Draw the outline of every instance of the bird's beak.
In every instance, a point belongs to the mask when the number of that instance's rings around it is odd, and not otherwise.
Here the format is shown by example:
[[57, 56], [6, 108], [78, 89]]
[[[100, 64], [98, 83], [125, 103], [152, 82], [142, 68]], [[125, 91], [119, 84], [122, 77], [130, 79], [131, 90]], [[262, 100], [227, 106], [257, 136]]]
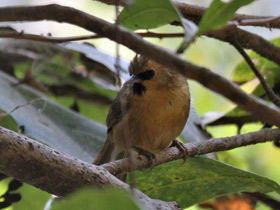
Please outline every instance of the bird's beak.
[[140, 79], [135, 77], [136, 76], [132, 76], [130, 79], [125, 82], [126, 84], [139, 83], [143, 81], [143, 80]]

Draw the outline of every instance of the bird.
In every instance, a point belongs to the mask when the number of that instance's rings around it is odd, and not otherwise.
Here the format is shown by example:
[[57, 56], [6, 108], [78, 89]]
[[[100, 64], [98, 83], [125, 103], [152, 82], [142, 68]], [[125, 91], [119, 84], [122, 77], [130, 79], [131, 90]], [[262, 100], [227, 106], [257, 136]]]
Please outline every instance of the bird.
[[109, 110], [106, 121], [107, 129], [107, 138], [102, 148], [92, 164], [101, 165], [108, 162], [128, 157], [129, 151], [133, 151], [139, 154], [151, 154], [153, 155], [173, 145], [177, 146], [179, 150], [184, 150], [181, 145], [176, 139], [182, 131], [188, 119], [190, 108], [190, 95], [189, 86], [186, 78], [181, 74], [142, 55], [136, 55], [130, 64], [129, 69], [130, 79], [124, 83], [113, 102]]

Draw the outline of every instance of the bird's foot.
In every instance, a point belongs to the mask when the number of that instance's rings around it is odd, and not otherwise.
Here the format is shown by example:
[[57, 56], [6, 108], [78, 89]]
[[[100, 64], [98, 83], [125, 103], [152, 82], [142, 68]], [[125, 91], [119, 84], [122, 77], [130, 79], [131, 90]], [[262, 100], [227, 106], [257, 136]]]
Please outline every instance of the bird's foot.
[[142, 155], [146, 157], [148, 161], [150, 166], [152, 167], [154, 162], [156, 161], [156, 157], [155, 154], [152, 153], [142, 148], [138, 147], [134, 147], [136, 146], [132, 147], [137, 151], [139, 155]]
[[185, 162], [188, 156], [189, 156], [187, 148], [184, 146], [184, 144], [176, 139], [174, 140], [173, 140], [170, 146], [171, 147], [176, 147], [182, 154], [183, 152], [183, 161]]

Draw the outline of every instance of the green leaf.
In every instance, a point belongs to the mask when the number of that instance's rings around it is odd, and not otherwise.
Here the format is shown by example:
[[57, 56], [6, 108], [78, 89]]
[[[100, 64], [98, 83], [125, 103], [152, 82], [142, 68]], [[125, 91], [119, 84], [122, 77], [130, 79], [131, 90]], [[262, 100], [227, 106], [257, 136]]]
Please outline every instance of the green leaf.
[[[265, 80], [270, 87], [275, 89], [275, 93], [280, 95], [279, 88], [277, 88], [280, 83], [280, 67], [273, 62], [262, 57], [253, 51], [249, 51], [248, 54], [254, 63], [257, 68], [263, 76]], [[233, 72], [232, 79], [234, 82], [246, 85], [252, 85], [250, 83], [253, 79], [257, 79], [255, 75], [251, 69], [248, 65], [246, 61], [242, 60], [235, 68]], [[250, 117], [250, 114], [237, 106], [228, 112], [223, 114], [219, 114], [216, 119], [209, 121], [205, 124], [213, 123], [218, 120], [222, 120], [225, 118], [231, 118], [246, 117], [246, 116]], [[259, 84], [251, 90], [251, 94], [260, 97], [264, 96], [266, 92], [261, 84]], [[280, 46], [280, 38], [277, 38], [270, 41], [277, 46]]]
[[75, 210], [79, 209], [86, 210], [124, 210], [122, 209], [136, 210], [147, 209], [142, 207], [135, 203], [130, 195], [126, 192], [109, 188], [105, 189], [83, 189], [78, 191], [74, 193], [62, 200], [56, 200], [53, 204], [51, 210]]
[[127, 6], [123, 9], [118, 18], [120, 24], [132, 30], [143, 29], [149, 29], [156, 28], [160, 26], [168, 24], [174, 21], [180, 21], [180, 18], [176, 10], [170, 2], [169, 0], [158, 0], [154, 1], [148, 0], [134, 0], [133, 4]]
[[46, 203], [51, 196], [52, 195], [32, 186], [27, 184], [25, 184], [16, 192], [19, 192], [21, 194], [22, 198], [20, 201], [14, 204], [13, 205], [13, 210], [43, 210], [44, 207]]
[[136, 183], [136, 187], [151, 197], [167, 201], [171, 201], [175, 200], [180, 206], [181, 208], [185, 208], [217, 196], [239, 192], [257, 192], [266, 193], [274, 191], [280, 194], [280, 187], [276, 182], [252, 173], [247, 172], [208, 158], [199, 157], [195, 158], [189, 158], [183, 165], [181, 160], [161, 165], [150, 170], [142, 172], [135, 172], [135, 178], [134, 183]]
[[18, 130], [18, 126], [16, 122], [10, 115], [6, 115], [4, 111], [3, 113], [0, 109], [0, 126], [7, 128], [11, 130], [16, 131]]
[[68, 154], [76, 157], [85, 161], [92, 162], [93, 158], [98, 152], [106, 138], [106, 128], [102, 125], [78, 114], [53, 102], [37, 91], [25, 85], [14, 85], [19, 81], [14, 78], [0, 71], [0, 84], [1, 88], [0, 101], [0, 109], [1, 109], [7, 112], [20, 105], [22, 106], [10, 114], [15, 120], [19, 126], [25, 126], [25, 134], [41, 142]]
[[204, 34], [205, 33], [211, 30], [214, 30], [220, 28], [225, 25], [226, 25], [228, 21], [232, 19], [236, 11], [241, 7], [248, 4], [252, 3], [254, 0], [232, 0], [228, 3], [226, 3], [220, 0], [213, 0], [211, 4], [203, 16], [201, 21], [199, 25], [198, 35]]
[[[248, 54], [250, 58], [251, 58], [255, 65], [265, 78], [265, 79], [269, 77], [274, 79], [274, 83], [278, 82], [280, 79], [280, 69], [278, 65], [271, 61], [267, 59], [262, 57], [256, 53], [250, 50]], [[234, 68], [232, 79], [234, 82], [241, 83], [247, 82], [257, 77], [255, 75], [244, 59]], [[277, 46], [280, 46], [280, 38], [275, 39], [271, 40], [271, 42]]]

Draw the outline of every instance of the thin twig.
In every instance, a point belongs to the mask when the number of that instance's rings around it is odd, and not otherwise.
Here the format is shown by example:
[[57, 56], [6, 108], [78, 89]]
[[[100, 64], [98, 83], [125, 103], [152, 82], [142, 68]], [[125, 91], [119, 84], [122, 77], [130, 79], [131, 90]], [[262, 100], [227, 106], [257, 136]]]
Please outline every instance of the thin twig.
[[[51, 43], [62, 43], [74, 41], [79, 41], [91, 39], [105, 38], [104, 36], [96, 35], [88, 35], [72, 37], [50, 37], [21, 33], [17, 33], [1, 34], [0, 32], [0, 38], [9, 38], [27, 40], [44, 42]], [[143, 32], [141, 33], [136, 33], [139, 35], [146, 38], [160, 38], [158, 39], [167, 38], [179, 38], [184, 37], [184, 33], [165, 33]]]
[[[116, 42], [115, 51], [115, 55], [116, 53], [115, 60], [115, 65], [114, 65], [116, 69], [117, 78], [116, 82], [118, 83], [116, 84], [118, 89], [121, 87], [121, 82], [120, 73], [121, 69], [120, 62], [120, 46], [118, 41]], [[116, 3], [115, 8], [115, 30], [116, 40], [118, 40], [120, 39], [119, 26], [119, 21], [118, 17], [119, 13], [119, 0], [115, 0]]]
[[262, 75], [255, 65], [251, 59], [245, 51], [240, 45], [237, 40], [233, 44], [237, 50], [243, 57], [244, 59], [250, 67], [259, 80], [267, 94], [269, 98], [273, 103], [279, 107], [280, 107], [280, 98], [276, 95], [272, 89], [267, 83]]
[[4, 113], [0, 113], [0, 120], [5, 117], [11, 114], [17, 110], [32, 104], [38, 101], [42, 101], [44, 102], [44, 106], [46, 101], [44, 100], [46, 99], [40, 98], [36, 98], [34, 99], [33, 99], [24, 104], [15, 106], [14, 108], [9, 111]]
[[10, 38], [27, 40], [44, 42], [53, 43], [61, 43], [74, 41], [78, 41], [90, 39], [102, 38], [104, 38], [99, 35], [91, 35], [83, 36], [69, 37], [65, 37], [61, 38], [57, 37], [56, 38], [52, 37], [41, 36], [37, 35], [20, 33], [10, 33], [6, 34], [0, 34], [0, 38]]
[[[274, 22], [279, 20], [280, 18], [280, 16], [275, 16], [277, 17], [269, 17], [259, 18], [251, 19], [247, 19], [232, 21], [232, 24], [238, 23], [237, 24], [237, 25], [248, 26], [253, 26], [268, 25], [266, 26], [270, 28], [271, 24]], [[231, 22], [229, 23], [230, 25], [231, 23]]]

